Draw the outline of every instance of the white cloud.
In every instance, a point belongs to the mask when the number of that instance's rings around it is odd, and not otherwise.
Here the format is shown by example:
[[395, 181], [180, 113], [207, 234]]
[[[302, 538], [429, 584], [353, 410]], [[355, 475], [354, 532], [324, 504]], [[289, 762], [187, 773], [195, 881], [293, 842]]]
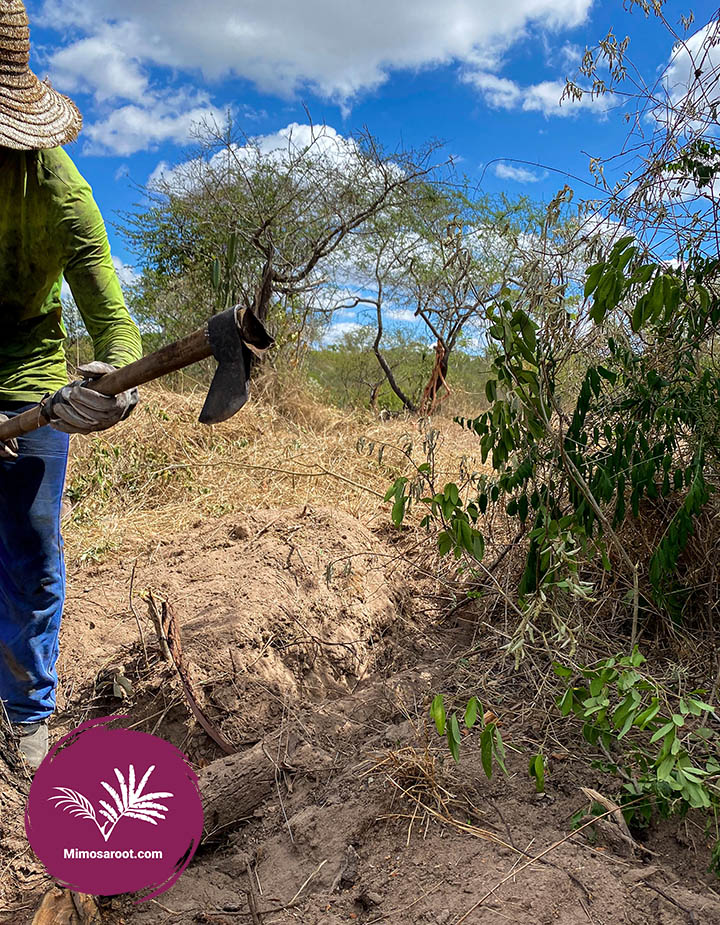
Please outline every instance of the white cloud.
[[542, 113], [546, 116], [574, 116], [581, 110], [591, 110], [600, 115], [605, 115], [612, 97], [600, 98], [593, 98], [588, 94], [583, 95], [582, 100], [568, 99], [562, 100], [565, 84], [560, 81], [544, 81], [533, 85], [523, 86], [510, 79], [501, 77], [491, 73], [471, 70], [463, 73], [463, 80], [477, 89], [487, 104], [493, 108]]
[[540, 181], [547, 177], [547, 172], [544, 170], [542, 174], [538, 174], [526, 168], [518, 167], [500, 161], [495, 167], [494, 171], [497, 177], [501, 179], [506, 179], [521, 183], [532, 183]]
[[54, 80], [68, 92], [84, 92], [90, 87], [98, 101], [121, 99], [139, 101], [145, 96], [148, 86], [148, 80], [138, 61], [129, 56], [126, 50], [116, 43], [116, 38], [110, 30], [103, 29], [100, 33], [60, 49], [51, 56], [47, 62], [53, 74]]
[[354, 333], [363, 329], [365, 326], [357, 322], [335, 322], [326, 331], [321, 339], [321, 343], [327, 346], [339, 343], [343, 340], [346, 335]]
[[84, 128], [84, 136], [87, 142], [85, 153], [94, 154], [112, 153], [125, 157], [142, 150], [152, 149], [165, 142], [183, 144], [189, 141], [197, 129], [204, 124], [223, 124], [226, 114], [212, 105], [206, 94], [199, 93], [192, 95], [179, 94], [172, 98], [148, 98], [143, 105], [131, 103], [111, 111], [107, 117]]
[[463, 77], [464, 82], [471, 84], [480, 91], [486, 103], [493, 108], [500, 108], [511, 109], [519, 107], [522, 101], [522, 90], [517, 83], [509, 79], [500, 77], [491, 73], [480, 71], [469, 71]]
[[414, 323], [418, 321], [418, 318], [412, 310], [406, 309], [391, 309], [385, 313], [387, 318], [399, 322], [407, 323], [411, 322]]
[[569, 42], [565, 42], [559, 50], [559, 57], [563, 66], [567, 68], [575, 68], [581, 61], [583, 53], [582, 49], [578, 46]]
[[120, 258], [113, 256], [112, 258], [118, 278], [123, 286], [131, 286], [138, 282], [140, 275], [132, 266], [123, 262]]
[[705, 106], [719, 98], [720, 92], [718, 86], [718, 72], [720, 68], [720, 49], [718, 45], [720, 38], [720, 27], [716, 18], [682, 43], [676, 46], [663, 78], [664, 85], [672, 101], [677, 102], [688, 94], [701, 96], [700, 102]]
[[206, 0], [201, 6], [194, 0], [126, 0], [119, 6], [116, 0], [44, 0], [41, 22], [67, 35], [70, 29], [78, 29], [83, 38], [66, 48], [60, 71], [68, 80], [87, 80], [95, 92], [109, 94], [117, 90], [116, 79], [101, 72], [100, 60], [111, 61], [117, 75], [126, 69], [136, 90], [143, 78], [143, 69], [151, 66], [184, 71], [199, 70], [208, 81], [232, 74], [247, 78], [263, 91], [288, 96], [306, 88], [342, 103], [385, 82], [391, 69], [414, 69], [458, 62], [477, 69], [488, 67], [503, 51], [535, 25], [555, 30], [577, 26], [585, 19], [593, 0], [506, 0], [501, 5], [492, 0], [369, 0], [364, 3], [339, 3], [334, 0], [268, 0], [264, 4], [247, 0]]
[[249, 137], [245, 145], [232, 144], [229, 149], [224, 147], [207, 161], [197, 158], [171, 167], [164, 159], [159, 163], [148, 178], [148, 186], [161, 189], [167, 186], [174, 191], [190, 190], [196, 186], [200, 177], [210, 172], [221, 173], [233, 169], [239, 164], [250, 171], [261, 162], [287, 164], [303, 155], [308, 161], [336, 168], [354, 164], [358, 153], [358, 147], [354, 139], [342, 136], [333, 126], [301, 124], [295, 122], [274, 133]]

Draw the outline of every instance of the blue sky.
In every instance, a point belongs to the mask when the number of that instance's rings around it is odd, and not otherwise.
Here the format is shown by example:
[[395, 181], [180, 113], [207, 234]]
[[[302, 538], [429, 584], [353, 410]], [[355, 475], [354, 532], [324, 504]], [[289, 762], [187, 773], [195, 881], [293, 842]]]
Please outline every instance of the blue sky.
[[[579, 54], [613, 28], [618, 38], [631, 37], [630, 56], [647, 81], [667, 64], [673, 47], [669, 35], [653, 16], [626, 12], [622, 3], [573, 0], [364, 0], [363, 4], [333, 0], [123, 0], [28, 0], [35, 71], [75, 99], [85, 116], [85, 130], [70, 152], [92, 185], [108, 224], [114, 254], [126, 264], [134, 260], [111, 225], [119, 211], [130, 209], [140, 196], [133, 184], [144, 184], [161, 161], [173, 165], [189, 157], [193, 122], [231, 110], [247, 135], [273, 135], [293, 123], [306, 123], [305, 105], [316, 123], [325, 122], [343, 135], [366, 126], [389, 149], [401, 144], [417, 146], [431, 138], [441, 139], [458, 159], [459, 168], [487, 191], [550, 198], [566, 181], [591, 196], [588, 155], [605, 156], [618, 152], [627, 133], [621, 107], [605, 112], [608, 103], [558, 106], [559, 88], [575, 72]], [[697, 29], [718, 13], [712, 4], [702, 2], [693, 7]], [[664, 14], [680, 30], [679, 17], [692, 8], [670, 0]]]

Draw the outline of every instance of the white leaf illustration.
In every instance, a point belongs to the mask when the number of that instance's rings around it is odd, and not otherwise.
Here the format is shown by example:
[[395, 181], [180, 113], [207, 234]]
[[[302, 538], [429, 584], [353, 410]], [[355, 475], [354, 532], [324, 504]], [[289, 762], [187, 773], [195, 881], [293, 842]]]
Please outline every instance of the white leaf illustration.
[[116, 791], [106, 782], [102, 780], [101, 784], [108, 792], [114, 800], [119, 814], [123, 812], [125, 807], [120, 797]]
[[56, 801], [56, 806], [61, 808], [66, 812], [76, 817], [85, 818], [97, 823], [95, 809], [88, 799], [78, 792], [67, 788], [56, 787], [55, 789], [61, 792], [64, 796], [58, 796], [50, 797], [50, 800]]
[[98, 820], [94, 806], [84, 795], [68, 788], [55, 787], [63, 795], [51, 797], [62, 810], [76, 817], [85, 818], [94, 822], [106, 842], [108, 841], [121, 818], [129, 818], [155, 825], [164, 820], [169, 808], [158, 800], [172, 798], [175, 794], [168, 792], [158, 792], [143, 794], [143, 790], [155, 768], [154, 764], [149, 768], [137, 786], [134, 765], [129, 765], [127, 780], [119, 769], [114, 770], [120, 790], [119, 794], [108, 782], [100, 781], [101, 785], [109, 794], [114, 802], [114, 806], [104, 800], [99, 800], [101, 808], [98, 813], [107, 821], [101, 824]]
[[[134, 818], [157, 826], [157, 822], [155, 819], [149, 818], [144, 815], [130, 811], [125, 814], [127, 818]], [[159, 817], [162, 819], [165, 817]]]
[[117, 810], [104, 800], [99, 800], [100, 804], [103, 808], [99, 811], [101, 815], [105, 816], [107, 818], [112, 822], [117, 821], [118, 815]]

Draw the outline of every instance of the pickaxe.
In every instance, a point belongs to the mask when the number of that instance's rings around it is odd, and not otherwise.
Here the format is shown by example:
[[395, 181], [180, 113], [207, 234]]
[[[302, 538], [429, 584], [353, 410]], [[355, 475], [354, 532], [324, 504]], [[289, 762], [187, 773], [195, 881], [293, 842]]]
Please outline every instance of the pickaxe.
[[[185, 368], [213, 355], [218, 365], [199, 419], [203, 424], [213, 424], [227, 420], [240, 410], [248, 400], [250, 374], [254, 353], [261, 354], [275, 343], [262, 323], [250, 309], [237, 306], [213, 316], [203, 328], [129, 365], [88, 383], [87, 387], [102, 394], [115, 395]], [[27, 434], [49, 424], [43, 402], [0, 425], [0, 441], [5, 441]]]

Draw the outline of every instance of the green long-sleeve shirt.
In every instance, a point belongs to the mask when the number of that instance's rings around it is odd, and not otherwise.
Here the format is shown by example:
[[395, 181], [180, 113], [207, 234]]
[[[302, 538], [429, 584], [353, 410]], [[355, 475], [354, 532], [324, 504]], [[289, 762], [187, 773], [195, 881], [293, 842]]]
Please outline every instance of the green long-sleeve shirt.
[[68, 383], [64, 346], [66, 335], [61, 309], [61, 283], [65, 276], [94, 345], [95, 359], [120, 367], [140, 358], [142, 351], [139, 331], [127, 311], [111, 255], [105, 226], [91, 190], [63, 148], [33, 152], [17, 151], [0, 147], [0, 401], [36, 401]]

